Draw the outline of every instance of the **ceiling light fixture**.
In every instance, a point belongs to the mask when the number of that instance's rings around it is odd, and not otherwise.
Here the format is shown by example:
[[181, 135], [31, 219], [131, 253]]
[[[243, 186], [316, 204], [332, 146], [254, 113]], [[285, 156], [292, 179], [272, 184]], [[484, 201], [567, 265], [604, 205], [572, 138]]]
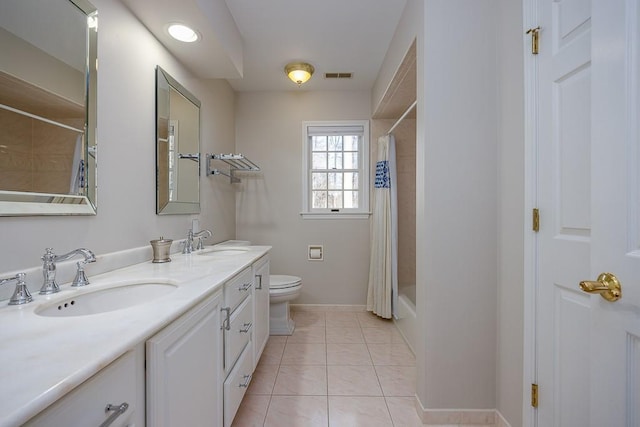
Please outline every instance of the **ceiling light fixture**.
[[300, 86], [311, 78], [315, 70], [313, 66], [310, 64], [302, 62], [296, 63], [290, 63], [285, 66], [285, 73], [292, 81]]
[[191, 28], [183, 24], [173, 23], [175, 24], [169, 24], [167, 28], [168, 33], [176, 40], [189, 43], [197, 41], [200, 38], [197, 32]]

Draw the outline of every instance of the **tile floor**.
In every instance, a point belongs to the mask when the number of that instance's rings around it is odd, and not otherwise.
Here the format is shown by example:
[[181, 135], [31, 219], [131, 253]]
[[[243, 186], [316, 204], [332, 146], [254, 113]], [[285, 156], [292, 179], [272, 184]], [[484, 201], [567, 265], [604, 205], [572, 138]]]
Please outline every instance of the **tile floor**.
[[234, 421], [233, 427], [265, 426], [270, 427], [366, 427], [388, 426], [405, 427], [422, 426], [414, 407], [415, 381], [415, 358], [393, 323], [366, 312], [323, 312], [297, 311], [292, 314], [297, 325], [294, 334], [288, 337], [274, 336], [270, 337], [250, 385]]

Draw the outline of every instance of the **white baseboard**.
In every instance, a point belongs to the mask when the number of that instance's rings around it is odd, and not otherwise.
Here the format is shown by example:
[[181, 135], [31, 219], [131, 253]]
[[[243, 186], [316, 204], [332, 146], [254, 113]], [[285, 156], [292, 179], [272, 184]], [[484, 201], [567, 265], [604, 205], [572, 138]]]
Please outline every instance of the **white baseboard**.
[[511, 426], [502, 415], [499, 411], [496, 410], [496, 427], [511, 427]]
[[416, 395], [415, 400], [416, 409], [424, 425], [442, 426], [445, 425], [475, 425], [482, 426], [511, 427], [505, 419], [496, 409], [425, 409]]
[[366, 305], [343, 305], [321, 304], [290, 304], [290, 309], [293, 311], [305, 311], [309, 312], [328, 311], [334, 311], [357, 312], [362, 312], [366, 311]]

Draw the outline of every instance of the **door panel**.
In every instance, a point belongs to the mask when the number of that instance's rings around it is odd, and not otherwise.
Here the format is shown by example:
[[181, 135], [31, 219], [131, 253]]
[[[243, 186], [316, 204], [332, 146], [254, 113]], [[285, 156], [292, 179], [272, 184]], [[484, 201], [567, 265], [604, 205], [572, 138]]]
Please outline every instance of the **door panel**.
[[640, 0], [593, 0], [593, 116], [593, 187], [592, 206], [594, 223], [591, 279], [601, 272], [611, 272], [617, 276], [622, 286], [622, 298], [616, 302], [608, 302], [597, 296], [592, 296], [594, 307], [591, 314], [592, 342], [591, 401], [601, 401], [605, 395], [607, 404], [592, 410], [592, 425], [636, 427], [640, 425], [640, 353], [638, 345], [640, 338], [640, 259], [638, 251], [639, 152], [640, 142], [639, 124], [640, 76]]
[[590, 323], [591, 298], [580, 291], [577, 285], [585, 274], [590, 274], [591, 248], [591, 91], [591, 34], [590, 3], [586, 1], [562, 1], [540, 0], [540, 53], [538, 57], [539, 74], [538, 183], [538, 205], [541, 217], [540, 231], [537, 236], [538, 254], [537, 353], [537, 373], [540, 396], [537, 420], [540, 427], [588, 426], [590, 422], [590, 404], [584, 390], [589, 390], [591, 365], [588, 353], [591, 345], [589, 328], [583, 325]]
[[[541, 31], [537, 86], [538, 111], [537, 138], [537, 196], [541, 217], [541, 228], [536, 240], [536, 373], [540, 395], [536, 418], [537, 426], [640, 427], [640, 170], [640, 0], [537, 0]], [[598, 294], [586, 294], [579, 289], [582, 280], [594, 280], [603, 272], [615, 273], [622, 285], [622, 298], [615, 302], [606, 301]]]

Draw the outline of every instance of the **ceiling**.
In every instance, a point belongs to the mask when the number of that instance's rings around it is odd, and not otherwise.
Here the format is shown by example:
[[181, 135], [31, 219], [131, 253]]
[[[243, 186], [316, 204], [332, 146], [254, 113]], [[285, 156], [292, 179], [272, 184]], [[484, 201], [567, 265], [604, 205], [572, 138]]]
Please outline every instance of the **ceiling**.
[[[407, 0], [159, 0], [122, 0], [167, 49], [200, 78], [225, 78], [236, 91], [265, 91], [300, 90], [286, 76], [283, 70], [287, 62], [302, 61], [311, 63], [316, 70], [312, 79], [303, 85], [303, 90], [370, 90], [373, 85]], [[165, 27], [170, 22], [180, 22], [193, 26], [203, 36], [199, 42], [189, 44], [174, 41], [166, 34]], [[354, 73], [351, 79], [324, 79], [324, 73]]]

